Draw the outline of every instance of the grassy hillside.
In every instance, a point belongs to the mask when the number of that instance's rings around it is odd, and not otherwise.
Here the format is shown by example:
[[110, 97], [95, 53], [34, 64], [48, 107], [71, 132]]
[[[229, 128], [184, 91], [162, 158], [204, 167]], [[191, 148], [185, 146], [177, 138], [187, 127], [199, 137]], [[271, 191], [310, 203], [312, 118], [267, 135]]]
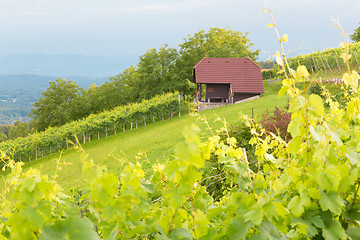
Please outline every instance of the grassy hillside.
[[[179, 117], [176, 116], [172, 119], [147, 125], [146, 127], [141, 126], [137, 129], [131, 130], [124, 133], [121, 132], [116, 135], [112, 135], [105, 139], [95, 140], [82, 146], [85, 152], [90, 155], [94, 162], [104, 165], [108, 168], [117, 173], [121, 171], [121, 164], [118, 159], [124, 159], [133, 160], [138, 153], [142, 153], [141, 157], [144, 164], [150, 166], [150, 164], [163, 161], [171, 157], [177, 143], [183, 140], [182, 132], [185, 127], [189, 125], [191, 121], [197, 121], [198, 126], [202, 129], [202, 136], [205, 138], [212, 135], [203, 122], [196, 119], [192, 119], [186, 113]], [[265, 92], [260, 99], [242, 103], [230, 105], [215, 109], [210, 109], [199, 113], [208, 120], [210, 126], [215, 129], [221, 128], [224, 124], [219, 121], [214, 121], [218, 116], [226, 120], [230, 124], [235, 124], [239, 119], [239, 115], [243, 113], [251, 116], [253, 113], [255, 118], [259, 119], [266, 109], [273, 111], [275, 106], [285, 109], [289, 101], [285, 95], [279, 100], [277, 93], [281, 86], [281, 81], [277, 81], [268, 86], [265, 86]], [[80, 174], [81, 170], [81, 153], [75, 149], [65, 150], [61, 157], [61, 163], [69, 163], [62, 168], [57, 180], [67, 191], [71, 188], [81, 184]], [[26, 164], [24, 170], [31, 167], [41, 169], [43, 173], [53, 177], [60, 153], [55, 153]], [[341, 77], [341, 72], [333, 72], [330, 74], [321, 74], [313, 75], [312, 78], [322, 78], [324, 79]]]
[[[177, 143], [183, 140], [182, 134], [184, 127], [189, 125], [191, 121], [197, 121], [196, 119], [191, 119], [188, 114], [184, 114], [180, 117], [175, 117], [172, 119], [147, 125], [146, 127], [142, 126], [136, 129], [115, 135], [112, 135], [105, 139], [95, 140], [90, 143], [85, 144], [83, 147], [86, 152], [95, 162], [103, 165], [115, 172], [120, 172], [121, 164], [118, 159], [124, 159], [133, 160], [140, 151], [144, 164], [150, 165], [151, 163], [162, 162], [166, 159], [171, 158]], [[262, 114], [266, 109], [273, 110], [275, 105], [281, 108], [287, 107], [287, 98], [285, 97], [278, 99], [277, 94], [281, 84], [280, 82], [276, 82], [266, 87], [266, 93], [259, 99], [243, 103], [230, 105], [215, 109], [210, 109], [199, 113], [206, 117], [211, 127], [217, 129], [221, 128], [223, 124], [219, 121], [214, 120], [219, 116], [225, 119], [230, 124], [236, 123], [239, 119], [240, 112], [251, 116], [253, 111], [255, 117], [260, 118]], [[81, 152], [71, 149], [63, 152], [61, 159], [62, 163], [69, 163], [69, 165], [63, 166], [57, 180], [66, 190], [81, 184], [80, 174], [81, 170]], [[56, 159], [60, 157], [60, 153], [56, 153], [26, 164], [24, 170], [31, 167], [41, 169], [43, 173], [53, 177], [56, 167]], [[202, 121], [198, 121], [199, 126], [202, 130], [202, 135], [204, 138], [211, 135], [210, 131], [206, 129], [207, 127]]]

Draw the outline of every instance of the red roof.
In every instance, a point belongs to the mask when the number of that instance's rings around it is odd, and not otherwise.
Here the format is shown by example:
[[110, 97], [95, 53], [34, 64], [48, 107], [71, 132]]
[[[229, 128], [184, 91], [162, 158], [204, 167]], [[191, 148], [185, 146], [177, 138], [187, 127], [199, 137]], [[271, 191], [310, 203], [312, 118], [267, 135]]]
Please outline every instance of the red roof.
[[194, 66], [194, 72], [193, 81], [197, 83], [214, 83], [225, 84], [223, 83], [231, 84], [232, 92], [245, 93], [263, 93], [264, 91], [261, 69], [255, 62], [248, 58], [204, 58]]

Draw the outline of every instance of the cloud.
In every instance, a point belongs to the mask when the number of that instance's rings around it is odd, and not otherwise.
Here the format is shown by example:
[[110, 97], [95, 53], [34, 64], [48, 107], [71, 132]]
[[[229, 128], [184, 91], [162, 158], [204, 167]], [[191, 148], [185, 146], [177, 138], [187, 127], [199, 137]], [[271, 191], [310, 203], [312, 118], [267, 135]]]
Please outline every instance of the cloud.
[[28, 12], [24, 12], [23, 15], [28, 16], [41, 16], [49, 14], [46, 12], [41, 12], [29, 11]]
[[[185, 10], [189, 10], [194, 9], [200, 7], [215, 6], [213, 5], [219, 4], [219, 1], [211, 0], [199, 0], [195, 2], [196, 1], [184, 0], [179, 0], [181, 1], [176, 1], [169, 3], [169, 1], [166, 1], [166, 3], [159, 3], [143, 5], [132, 7], [125, 8], [124, 11], [129, 12], [133, 12], [152, 11], [164, 11]], [[224, 0], [223, 2], [220, 4], [224, 4]]]

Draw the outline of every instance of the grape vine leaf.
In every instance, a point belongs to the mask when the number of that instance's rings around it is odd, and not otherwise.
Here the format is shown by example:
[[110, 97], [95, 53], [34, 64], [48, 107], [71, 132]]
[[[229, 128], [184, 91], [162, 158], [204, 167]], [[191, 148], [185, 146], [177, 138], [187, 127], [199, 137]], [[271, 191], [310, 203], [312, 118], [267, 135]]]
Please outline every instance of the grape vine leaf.
[[337, 221], [332, 221], [329, 227], [323, 229], [323, 231], [322, 235], [325, 239], [330, 240], [346, 239], [347, 237], [347, 236], [343, 228], [339, 222]]
[[341, 213], [341, 209], [344, 204], [342, 200], [337, 192], [332, 192], [326, 193], [322, 192], [321, 195], [321, 199], [319, 200], [320, 206], [321, 207], [323, 211], [329, 210], [337, 215]]

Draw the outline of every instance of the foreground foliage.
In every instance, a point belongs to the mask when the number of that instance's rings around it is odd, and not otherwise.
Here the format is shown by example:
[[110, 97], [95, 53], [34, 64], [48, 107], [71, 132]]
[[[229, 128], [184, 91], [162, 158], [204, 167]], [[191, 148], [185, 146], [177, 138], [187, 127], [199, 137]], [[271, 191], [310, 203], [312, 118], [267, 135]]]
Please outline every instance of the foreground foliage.
[[[287, 61], [277, 54], [277, 62], [284, 70], [286, 77], [279, 93], [280, 97], [286, 93], [290, 96], [289, 110], [292, 114], [287, 130], [292, 136], [288, 143], [278, 136], [263, 129], [246, 116], [243, 116], [253, 136], [250, 142], [256, 146], [257, 168], [252, 170], [246, 156], [234, 137], [230, 137], [226, 128], [221, 130], [227, 135], [222, 138], [215, 134], [203, 143], [198, 135], [199, 129], [194, 123], [184, 130], [185, 141], [177, 145], [174, 158], [162, 164], [153, 165], [151, 174], [143, 171], [140, 154], [134, 161], [122, 160], [122, 171], [118, 177], [105, 168], [94, 164], [84, 152], [82, 177], [88, 185], [87, 189], [75, 191], [74, 196], [65, 196], [55, 179], [50, 179], [34, 169], [22, 172], [22, 163], [11, 160], [3, 152], [1, 158], [12, 171], [6, 178], [7, 184], [2, 195], [0, 226], [2, 239], [209, 239], [360, 239], [360, 233], [360, 170], [360, 100], [359, 73], [350, 70], [350, 51], [344, 44], [345, 52], [343, 57], [349, 70], [343, 76], [345, 94], [343, 102], [344, 107], [323, 88], [323, 95], [330, 108], [326, 111], [323, 100], [319, 95], [306, 93], [305, 80], [310, 76], [305, 66], [299, 66], [296, 71], [289, 68]], [[226, 188], [221, 188], [221, 194], [215, 201], [203, 183], [215, 176], [203, 177], [203, 171], [206, 163], [212, 156], [216, 156], [216, 161], [222, 165]], [[303, 83], [303, 91], [296, 87], [298, 82]], [[58, 159], [58, 171], [62, 164]], [[279, 42], [288, 40], [285, 36]]]
[[[325, 99], [330, 105], [329, 113], [325, 111], [322, 98], [314, 94], [308, 97], [295, 87], [294, 82], [304, 80], [308, 75], [306, 69], [300, 66], [291, 78], [284, 80], [283, 86], [291, 97], [290, 106], [292, 117], [288, 130], [292, 137], [288, 143], [271, 133], [267, 133], [245, 116], [253, 134], [252, 143], [256, 144], [256, 152], [258, 163], [258, 171], [252, 171], [241, 149], [236, 147], [236, 139], [229, 137], [222, 141], [216, 134], [203, 143], [197, 133], [199, 129], [193, 124], [183, 131], [187, 141], [178, 144], [174, 160], [154, 165], [151, 177], [145, 178], [140, 156], [133, 162], [122, 160], [123, 166], [120, 176], [115, 175], [103, 167], [97, 166], [84, 155], [82, 177], [88, 184], [85, 194], [75, 195], [75, 199], [61, 193], [61, 188], [55, 181], [32, 169], [23, 174], [21, 168], [22, 163], [10, 161], [7, 165], [12, 170], [7, 179], [7, 187], [1, 205], [1, 215], [2, 237], [16, 239], [82, 239], [115, 239], [181, 239], [298, 239], [315, 238], [336, 239], [359, 239], [360, 229], [358, 220], [360, 216], [359, 189], [359, 149], [360, 123], [358, 119], [360, 104], [359, 86], [355, 80], [360, 77], [353, 72], [344, 82], [352, 94], [347, 96], [347, 109], [340, 108], [338, 103], [329, 97]], [[219, 163], [223, 164], [226, 174], [228, 187], [223, 196], [216, 201], [211, 197], [203, 185], [202, 169], [211, 155], [216, 155]]]

